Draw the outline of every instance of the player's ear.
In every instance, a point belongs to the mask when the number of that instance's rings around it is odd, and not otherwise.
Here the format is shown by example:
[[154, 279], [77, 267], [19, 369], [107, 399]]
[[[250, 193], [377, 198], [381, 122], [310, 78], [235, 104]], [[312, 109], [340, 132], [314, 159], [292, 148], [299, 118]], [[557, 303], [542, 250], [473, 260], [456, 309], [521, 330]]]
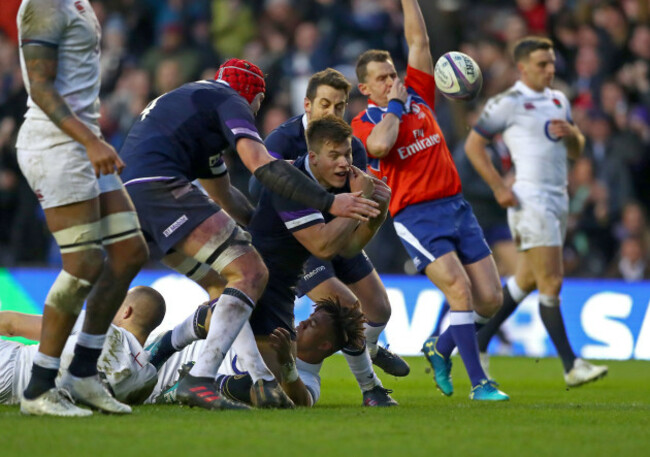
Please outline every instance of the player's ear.
[[310, 115], [311, 113], [311, 108], [312, 104], [308, 97], [305, 97], [304, 100], [303, 104], [305, 112]]
[[362, 95], [366, 96], [370, 96], [370, 92], [368, 90], [367, 84], [365, 83], [359, 83], [358, 86], [358, 88]]
[[125, 307], [122, 313], [122, 317], [123, 319], [127, 319], [131, 317], [133, 314], [133, 308], [129, 305]]

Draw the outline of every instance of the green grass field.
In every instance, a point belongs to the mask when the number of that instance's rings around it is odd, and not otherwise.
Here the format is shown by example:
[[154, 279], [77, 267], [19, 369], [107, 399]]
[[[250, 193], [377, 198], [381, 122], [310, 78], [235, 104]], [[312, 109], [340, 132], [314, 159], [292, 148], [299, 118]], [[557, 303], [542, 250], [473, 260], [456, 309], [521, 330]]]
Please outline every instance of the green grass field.
[[393, 397], [400, 402], [400, 407], [385, 409], [360, 407], [361, 396], [342, 356], [334, 356], [324, 364], [321, 400], [315, 408], [290, 411], [211, 412], [174, 406], [140, 406], [128, 417], [95, 415], [86, 419], [57, 419], [20, 416], [18, 407], [0, 407], [0, 456], [112, 456], [241, 456], [256, 455], [281, 456], [386, 456], [403, 457], [419, 455], [437, 456], [641, 456], [650, 454], [650, 363], [641, 361], [609, 362], [610, 373], [604, 380], [567, 391], [561, 376], [561, 365], [558, 359], [493, 358], [490, 369], [512, 401], [492, 405], [468, 400], [469, 383], [459, 358], [454, 358], [455, 395], [449, 398], [443, 397], [435, 388], [424, 358], [409, 358], [412, 374], [402, 379], [382, 376], [385, 387], [394, 389]]

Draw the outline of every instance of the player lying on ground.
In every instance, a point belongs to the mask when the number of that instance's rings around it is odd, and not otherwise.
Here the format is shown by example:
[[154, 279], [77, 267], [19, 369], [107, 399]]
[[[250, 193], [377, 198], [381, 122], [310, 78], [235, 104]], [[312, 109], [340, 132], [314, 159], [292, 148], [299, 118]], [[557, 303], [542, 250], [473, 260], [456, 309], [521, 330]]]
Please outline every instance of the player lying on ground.
[[[263, 355], [277, 359], [272, 361], [266, 360], [269, 365], [280, 364], [280, 384], [296, 405], [309, 407], [314, 405], [320, 397], [320, 371], [324, 359], [345, 347], [363, 347], [364, 341], [363, 327], [364, 319], [358, 303], [354, 306], [341, 306], [338, 300], [324, 299], [314, 304], [315, 308], [309, 318], [301, 322], [295, 329], [296, 338], [292, 341], [290, 331], [281, 327], [275, 329], [269, 337], [270, 345], [274, 352], [265, 351]], [[175, 403], [176, 384], [183, 371], [183, 367], [191, 363], [199, 351], [203, 341], [196, 341], [174, 355], [160, 368], [158, 382], [147, 403]], [[238, 355], [231, 349], [226, 355], [218, 373], [217, 381], [222, 392], [233, 400], [251, 404], [250, 390], [253, 385], [252, 378], [241, 366]], [[195, 312], [194, 332], [205, 333], [204, 325], [209, 327], [209, 307], [204, 305]]]
[[[355, 223], [380, 214], [376, 203], [356, 195], [342, 194], [334, 196], [283, 160], [276, 160], [269, 155], [255, 126], [254, 118], [264, 97], [265, 85], [263, 73], [258, 67], [246, 61], [231, 59], [220, 66], [215, 79], [188, 83], [157, 98], [148, 105], [129, 132], [120, 153], [129, 166], [122, 176], [134, 204], [144, 233], [149, 241], [152, 257], [158, 259], [173, 252], [207, 265], [226, 281], [226, 286], [217, 301], [203, 354], [199, 356], [189, 375], [184, 378], [178, 389], [178, 399], [186, 404], [211, 409], [241, 408], [219, 396], [214, 380], [223, 355], [234, 343], [238, 353], [246, 354], [247, 369], [257, 384], [256, 405], [263, 407], [288, 407], [292, 406], [259, 354], [248, 320], [267, 284], [268, 272], [261, 258], [250, 243], [250, 236], [236, 224], [247, 226], [253, 209], [244, 196], [231, 185], [222, 154], [228, 145], [236, 150], [243, 163], [262, 183], [285, 197], [330, 213], [353, 218], [350, 223]], [[205, 195], [191, 182], [198, 178], [209, 196]]]
[[[157, 381], [157, 371], [148, 361], [148, 356], [143, 346], [151, 331], [161, 323], [165, 314], [165, 303], [163, 297], [152, 288], [140, 286], [130, 289], [109, 328], [106, 340], [97, 363], [98, 371], [103, 374], [117, 400], [131, 404], [141, 403], [149, 396]], [[12, 341], [0, 340], [0, 404], [17, 404], [32, 375], [31, 369], [32, 361], [38, 349], [38, 345], [26, 345]], [[40, 339], [43, 316], [3, 311], [0, 314], [0, 336], [20, 336], [34, 340]], [[61, 370], [65, 369], [73, 359], [75, 345], [81, 330], [85, 312], [81, 312], [62, 352]]]
[[[406, 376], [409, 372], [409, 366], [403, 359], [377, 344], [378, 338], [390, 319], [391, 308], [385, 288], [368, 256], [363, 251], [352, 258], [337, 256], [327, 262], [312, 255], [306, 262], [303, 275], [296, 288], [298, 297], [306, 295], [315, 302], [322, 298], [337, 296], [344, 306], [353, 305], [359, 300], [363, 312], [366, 317], [365, 330], [367, 350], [373, 363], [383, 369], [386, 373], [396, 376]], [[294, 160], [308, 152], [305, 133], [308, 123], [328, 115], [333, 115], [342, 119], [346, 110], [351, 85], [339, 71], [329, 68], [311, 76], [308, 83], [304, 103], [304, 114], [293, 117], [273, 131], [265, 140], [265, 144], [271, 155], [287, 160]], [[344, 355], [353, 373], [358, 374], [367, 372], [368, 355], [362, 350], [351, 353], [344, 350]], [[362, 170], [366, 170], [367, 160], [365, 148], [358, 138], [352, 137], [352, 153], [353, 165]], [[364, 376], [357, 376], [357, 381], [362, 391], [372, 388], [371, 380]], [[262, 187], [255, 177], [251, 177], [250, 190], [259, 197]]]
[[[360, 252], [377, 230], [385, 218], [390, 197], [390, 189], [380, 180], [372, 178], [351, 166], [351, 128], [342, 120], [333, 116], [327, 116], [309, 123], [307, 131], [309, 154], [294, 161], [295, 168], [327, 189], [340, 189], [348, 186], [352, 192], [359, 191], [380, 203], [381, 215], [363, 223], [348, 218], [332, 217], [316, 209], [293, 202], [265, 188], [258, 206], [248, 227], [255, 247], [261, 255], [269, 271], [269, 282], [250, 320], [260, 351], [269, 367], [276, 376], [280, 376], [280, 365], [271, 346], [270, 336], [277, 327], [283, 328], [294, 336], [294, 288], [301, 276], [304, 263], [311, 254], [327, 260], [337, 255], [353, 256]], [[154, 364], [158, 364], [172, 353], [191, 343], [196, 337], [192, 332], [192, 317], [161, 338], [152, 349]], [[363, 391], [364, 404], [373, 405], [380, 403], [386, 406], [396, 404], [390, 397], [368, 363], [364, 372], [357, 375], [368, 378], [368, 388]], [[201, 265], [194, 262], [193, 270], [200, 271]], [[235, 352], [241, 357], [246, 354], [236, 348]]]

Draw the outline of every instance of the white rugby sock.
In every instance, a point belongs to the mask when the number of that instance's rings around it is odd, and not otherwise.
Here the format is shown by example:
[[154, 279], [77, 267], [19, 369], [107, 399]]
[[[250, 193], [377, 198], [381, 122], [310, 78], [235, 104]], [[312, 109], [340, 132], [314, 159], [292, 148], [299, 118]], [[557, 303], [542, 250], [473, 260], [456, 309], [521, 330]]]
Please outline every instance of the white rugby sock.
[[195, 312], [189, 316], [181, 323], [176, 326], [172, 331], [171, 340], [172, 346], [178, 351], [184, 348], [193, 342], [199, 339], [194, 330]]
[[344, 348], [342, 351], [346, 360], [360, 387], [363, 392], [369, 390], [378, 385], [381, 386], [382, 384], [380, 380], [375, 373], [372, 367], [372, 363], [367, 348], [365, 348], [361, 351], [352, 351]]
[[273, 374], [266, 365], [257, 347], [252, 329], [249, 322], [247, 320], [232, 345], [232, 349], [237, 356], [238, 360], [241, 361], [243, 367], [250, 375], [254, 384], [258, 379], [262, 379], [270, 381], [275, 379]]
[[377, 345], [378, 339], [381, 333], [386, 327], [386, 323], [381, 324], [377, 323], [366, 322], [362, 325], [364, 325], [364, 333], [366, 340], [366, 345], [371, 358], [375, 356], [378, 349]]
[[197, 359], [196, 363], [190, 372], [191, 376], [216, 378], [218, 368], [221, 364], [226, 353], [250, 316], [253, 310], [254, 304], [247, 296], [237, 289], [226, 288], [222, 294], [213, 310], [210, 322], [210, 328], [203, 348]]

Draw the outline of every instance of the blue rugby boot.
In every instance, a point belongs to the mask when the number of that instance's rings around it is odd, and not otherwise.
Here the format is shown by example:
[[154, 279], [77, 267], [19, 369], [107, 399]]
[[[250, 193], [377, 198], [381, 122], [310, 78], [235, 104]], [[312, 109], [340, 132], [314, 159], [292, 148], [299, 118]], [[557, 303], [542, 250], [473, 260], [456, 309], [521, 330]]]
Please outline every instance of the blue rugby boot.
[[452, 363], [450, 358], [446, 358], [436, 350], [436, 344], [439, 337], [429, 337], [423, 344], [422, 351], [434, 371], [434, 380], [441, 393], [446, 396], [451, 396], [454, 392], [451, 376]]
[[487, 379], [483, 379], [480, 383], [473, 387], [469, 395], [470, 400], [487, 401], [506, 401], [510, 399], [508, 395], [498, 389], [495, 382]]

